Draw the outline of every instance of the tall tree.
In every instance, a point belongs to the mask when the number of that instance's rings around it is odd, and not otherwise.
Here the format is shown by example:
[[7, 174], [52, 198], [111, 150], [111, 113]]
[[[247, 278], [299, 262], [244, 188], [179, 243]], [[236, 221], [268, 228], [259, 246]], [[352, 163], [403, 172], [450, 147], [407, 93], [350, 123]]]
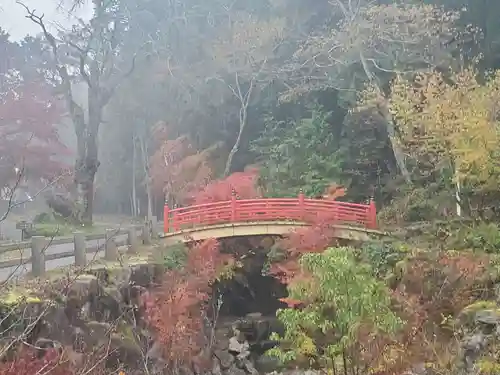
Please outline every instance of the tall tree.
[[62, 112], [59, 103], [51, 97], [50, 92], [41, 84], [32, 83], [16, 87], [0, 97], [0, 181], [7, 186], [17, 182], [19, 173], [23, 173], [23, 179], [28, 179], [34, 182], [44, 179], [49, 180], [57, 176], [65, 166], [60, 157], [68, 154], [69, 150], [60, 141], [56, 126], [61, 119]]
[[[38, 15], [25, 5], [18, 1], [26, 10], [28, 18], [40, 27], [47, 42], [51, 49], [53, 62], [60, 84], [59, 88], [65, 100], [74, 127], [77, 140], [77, 155], [75, 167], [76, 200], [81, 211], [79, 218], [85, 222], [92, 222], [95, 176], [99, 166], [98, 153], [98, 135], [103, 116], [103, 111], [121, 82], [130, 75], [134, 67], [135, 57], [127, 63], [120, 60], [120, 51], [126, 26], [126, 19], [121, 12], [120, 1], [105, 1], [97, 0], [94, 3], [94, 16], [88, 24], [82, 23], [78, 26], [74, 26], [71, 33], [63, 34], [59, 40], [46, 28], [43, 16]], [[74, 96], [72, 84], [76, 80], [83, 81], [87, 89], [87, 106], [77, 103]], [[73, 76], [70, 67], [78, 72], [77, 76]], [[125, 65], [129, 66], [122, 72]]]
[[264, 86], [272, 82], [272, 78], [268, 72], [274, 56], [274, 51], [282, 41], [284, 25], [284, 20], [277, 18], [273, 18], [269, 21], [263, 21], [252, 15], [237, 11], [227, 14], [227, 25], [220, 26], [221, 30], [212, 44], [207, 44], [209, 49], [208, 55], [213, 55], [211, 61], [213, 61], [212, 72], [208, 71], [208, 79], [215, 79], [221, 82], [227, 88], [238, 103], [238, 129], [237, 136], [228, 155], [224, 171], [226, 177], [230, 174], [234, 157], [240, 146], [243, 134], [248, 122], [248, 110], [252, 100]]
[[401, 131], [401, 143], [418, 164], [421, 171], [428, 171], [426, 178], [445, 175], [450, 176], [456, 187], [455, 191], [457, 214], [461, 216], [462, 206], [462, 189], [472, 185], [476, 190], [489, 186], [497, 186], [500, 171], [497, 160], [500, 149], [500, 140], [498, 131], [499, 99], [498, 88], [500, 84], [500, 72], [495, 72], [483, 85], [478, 82], [478, 71], [471, 69], [466, 69], [445, 78], [442, 74], [432, 72], [418, 75], [413, 82], [399, 78], [393, 84], [391, 96], [391, 107]]
[[340, 11], [342, 16], [335, 28], [331, 28], [325, 33], [310, 36], [304, 46], [295, 55], [291, 63], [296, 68], [294, 74], [307, 77], [295, 90], [313, 89], [319, 86], [331, 86], [351, 94], [349, 101], [354, 102], [356, 93], [364, 83], [369, 82], [380, 98], [377, 109], [385, 121], [387, 134], [391, 142], [394, 157], [401, 173], [409, 184], [411, 180], [405, 161], [404, 155], [396, 140], [396, 131], [392, 117], [389, 111], [385, 91], [387, 79], [399, 72], [413, 71], [431, 66], [446, 66], [450, 64], [450, 52], [444, 48], [456, 39], [454, 24], [459, 17], [458, 12], [445, 12], [434, 6], [396, 4], [376, 5], [367, 1], [359, 1], [356, 6], [350, 1], [336, 0], [332, 2], [332, 12]]
[[339, 140], [335, 137], [330, 124], [330, 114], [318, 106], [311, 110], [310, 116], [289, 123], [269, 119], [267, 126], [261, 137], [254, 142], [253, 147], [262, 164], [261, 179], [270, 194], [281, 196], [296, 196], [302, 189], [307, 196], [316, 196], [322, 194], [327, 187], [333, 182], [342, 183], [342, 172], [340, 168], [342, 157], [339, 147]]

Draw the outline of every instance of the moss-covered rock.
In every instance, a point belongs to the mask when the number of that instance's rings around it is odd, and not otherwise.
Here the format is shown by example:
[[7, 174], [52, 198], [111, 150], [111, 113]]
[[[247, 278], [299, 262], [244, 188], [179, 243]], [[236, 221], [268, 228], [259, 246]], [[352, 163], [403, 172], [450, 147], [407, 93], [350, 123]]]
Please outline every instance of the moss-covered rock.
[[118, 359], [121, 364], [127, 364], [126, 358], [135, 362], [131, 365], [136, 366], [137, 357], [141, 352], [139, 347], [132, 350], [132, 342], [137, 339], [147, 342], [144, 336], [148, 333], [140, 330], [131, 335], [124, 335], [125, 327], [134, 327], [143, 318], [138, 310], [139, 298], [142, 291], [161, 280], [164, 268], [162, 264], [155, 263], [155, 257], [147, 253], [139, 256], [125, 257], [118, 262], [97, 262], [91, 267], [81, 270], [70, 268], [48, 273], [45, 279], [29, 279], [7, 285], [0, 294], [0, 325], [4, 338], [13, 337], [24, 337], [24, 341], [33, 345], [43, 342], [44, 347], [49, 346], [68, 346], [77, 351], [83, 351], [108, 342], [111, 336], [114, 356], [110, 356], [108, 362], [111, 367]]

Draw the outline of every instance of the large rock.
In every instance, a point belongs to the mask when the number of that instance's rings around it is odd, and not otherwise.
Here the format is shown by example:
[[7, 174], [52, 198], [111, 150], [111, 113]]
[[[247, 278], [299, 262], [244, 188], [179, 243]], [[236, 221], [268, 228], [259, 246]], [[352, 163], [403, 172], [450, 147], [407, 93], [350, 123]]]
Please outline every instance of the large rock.
[[[109, 343], [112, 353], [105, 363], [110, 369], [116, 369], [119, 364], [134, 368], [142, 368], [143, 354], [150, 348], [151, 336], [145, 329], [146, 324], [140, 310], [142, 305], [140, 298], [145, 289], [160, 279], [161, 264], [149, 264], [147, 259], [139, 259], [136, 263], [122, 264], [117, 263], [103, 264], [89, 269], [87, 274], [72, 275], [64, 274], [50, 275], [45, 281], [37, 280], [27, 280], [21, 285], [10, 285], [4, 289], [4, 296], [0, 300], [0, 318], [4, 315], [8, 319], [0, 319], [1, 326], [5, 339], [27, 334], [26, 342], [44, 349], [59, 346], [73, 349], [72, 354], [80, 354], [93, 348], [106, 347]], [[149, 358], [152, 366], [161, 362], [161, 358]], [[162, 363], [157, 367], [164, 368], [166, 364]], [[0, 336], [0, 343], [4, 341]]]
[[478, 324], [483, 325], [486, 329], [491, 330], [497, 329], [495, 328], [500, 325], [500, 309], [490, 309], [488, 310], [483, 310], [476, 312], [475, 316], [475, 320]]
[[225, 370], [229, 369], [235, 361], [235, 358], [229, 351], [217, 349], [215, 350], [214, 351], [214, 356], [219, 360], [218, 363], [220, 363], [220, 367]]
[[479, 301], [464, 309], [458, 318], [461, 330], [465, 331], [461, 344], [461, 351], [458, 365], [463, 369], [463, 373], [467, 375], [477, 373], [477, 365], [479, 361], [486, 363], [494, 363], [498, 360], [494, 358], [500, 346], [500, 306], [494, 301]]
[[237, 337], [232, 337], [229, 339], [229, 343], [228, 350], [231, 354], [242, 357], [248, 357], [250, 353], [249, 350], [249, 345], [247, 341], [240, 342]]

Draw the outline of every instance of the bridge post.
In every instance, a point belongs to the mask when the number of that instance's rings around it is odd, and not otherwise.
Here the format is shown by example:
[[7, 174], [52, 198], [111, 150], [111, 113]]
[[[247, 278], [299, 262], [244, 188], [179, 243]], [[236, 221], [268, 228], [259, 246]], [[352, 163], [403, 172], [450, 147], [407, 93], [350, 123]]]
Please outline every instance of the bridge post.
[[[172, 226], [174, 231], [176, 231], [180, 230], [180, 228], [176, 218], [176, 214], [175, 211], [172, 215]], [[175, 210], [177, 208], [177, 204], [174, 204], [174, 205], [173, 209]]]
[[231, 222], [234, 222], [236, 219], [236, 192], [233, 188], [232, 190], [231, 201]]
[[299, 211], [299, 220], [305, 220], [305, 198], [304, 193], [302, 187], [299, 191], [298, 197]]
[[168, 233], [169, 231], [169, 212], [170, 210], [168, 206], [168, 201], [165, 201], [164, 210], [164, 233]]
[[376, 229], [377, 227], [376, 207], [373, 197], [371, 197], [369, 202], [369, 206], [367, 214], [367, 227], [370, 229]]

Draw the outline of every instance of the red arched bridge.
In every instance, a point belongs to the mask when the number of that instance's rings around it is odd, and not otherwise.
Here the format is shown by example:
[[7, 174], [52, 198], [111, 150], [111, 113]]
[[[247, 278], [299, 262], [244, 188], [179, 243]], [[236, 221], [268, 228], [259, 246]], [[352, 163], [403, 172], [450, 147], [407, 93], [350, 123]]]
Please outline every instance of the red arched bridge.
[[171, 209], [166, 205], [164, 211], [164, 236], [169, 243], [201, 240], [209, 238], [219, 238], [255, 235], [282, 235], [292, 230], [315, 223], [319, 220], [327, 220], [338, 228], [339, 238], [356, 239], [368, 239], [369, 233], [383, 234], [377, 230], [376, 209], [373, 199], [367, 204], [361, 204], [319, 199], [308, 199], [301, 192], [297, 198], [238, 199], [234, 193], [231, 200]]

